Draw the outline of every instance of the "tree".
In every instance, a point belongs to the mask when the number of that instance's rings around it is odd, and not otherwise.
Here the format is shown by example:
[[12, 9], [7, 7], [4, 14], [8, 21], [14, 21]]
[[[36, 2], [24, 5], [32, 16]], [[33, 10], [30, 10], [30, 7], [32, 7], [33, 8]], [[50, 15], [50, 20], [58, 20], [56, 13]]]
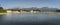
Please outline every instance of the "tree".
[[60, 10], [56, 10], [56, 12], [60, 12]]
[[6, 13], [6, 10], [3, 9], [3, 7], [0, 7], [0, 13]]
[[0, 7], [0, 10], [3, 10], [3, 7]]

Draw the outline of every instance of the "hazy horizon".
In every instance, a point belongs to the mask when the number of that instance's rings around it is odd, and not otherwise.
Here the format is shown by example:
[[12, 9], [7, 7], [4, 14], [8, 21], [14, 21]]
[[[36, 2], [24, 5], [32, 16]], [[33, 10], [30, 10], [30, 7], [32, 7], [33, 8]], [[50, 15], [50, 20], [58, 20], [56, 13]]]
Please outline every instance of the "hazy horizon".
[[59, 6], [60, 2], [59, 4], [60, 0], [0, 0], [0, 3], [2, 7], [7, 8], [12, 8], [16, 7], [25, 8], [36, 7], [40, 8], [43, 7], [47, 7], [56, 8], [60, 8], [60, 4]]

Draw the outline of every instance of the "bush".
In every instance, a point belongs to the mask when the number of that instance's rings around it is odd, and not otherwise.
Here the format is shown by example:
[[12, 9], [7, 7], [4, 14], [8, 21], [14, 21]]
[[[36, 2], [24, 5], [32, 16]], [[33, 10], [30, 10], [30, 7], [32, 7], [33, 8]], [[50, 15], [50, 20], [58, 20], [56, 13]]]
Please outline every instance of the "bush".
[[6, 13], [6, 10], [3, 9], [3, 7], [0, 7], [0, 13]]
[[0, 10], [0, 13], [6, 13], [6, 10]]
[[0, 7], [0, 10], [3, 10], [3, 7]]
[[56, 10], [56, 12], [60, 12], [60, 10]]

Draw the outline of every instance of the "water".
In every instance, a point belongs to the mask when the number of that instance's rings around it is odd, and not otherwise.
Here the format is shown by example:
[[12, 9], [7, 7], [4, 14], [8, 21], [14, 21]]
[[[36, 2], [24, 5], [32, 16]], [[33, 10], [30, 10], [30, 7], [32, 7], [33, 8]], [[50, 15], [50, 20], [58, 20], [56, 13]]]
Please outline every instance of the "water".
[[0, 18], [0, 25], [60, 25], [60, 14], [50, 14], [42, 13], [38, 13], [36, 14], [9, 14], [1, 15]]

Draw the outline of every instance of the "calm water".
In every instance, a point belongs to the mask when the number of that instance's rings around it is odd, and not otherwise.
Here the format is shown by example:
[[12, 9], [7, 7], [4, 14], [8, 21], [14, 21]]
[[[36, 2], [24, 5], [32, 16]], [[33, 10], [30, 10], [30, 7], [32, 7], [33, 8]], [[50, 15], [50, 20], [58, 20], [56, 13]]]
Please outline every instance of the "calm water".
[[0, 18], [0, 25], [60, 25], [60, 14], [48, 14], [44, 13], [46, 14], [42, 13], [37, 13], [39, 14], [9, 14], [1, 15]]

